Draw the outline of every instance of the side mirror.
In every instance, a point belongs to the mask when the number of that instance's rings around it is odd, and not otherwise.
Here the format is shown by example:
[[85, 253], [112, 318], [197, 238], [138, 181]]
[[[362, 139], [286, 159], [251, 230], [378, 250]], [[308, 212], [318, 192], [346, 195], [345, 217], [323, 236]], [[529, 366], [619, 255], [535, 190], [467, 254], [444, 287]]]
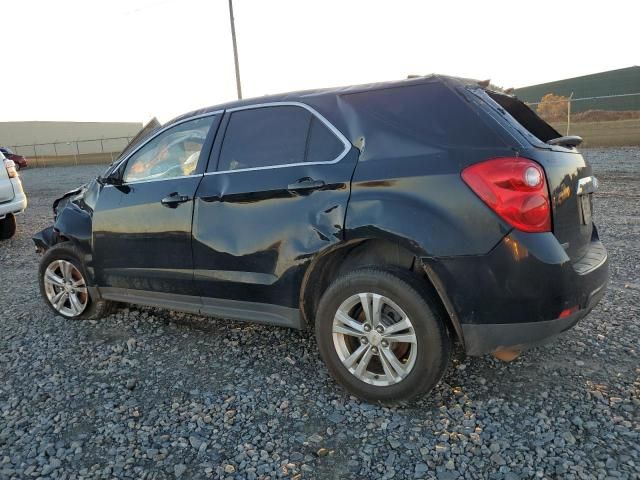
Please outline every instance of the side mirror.
[[116, 170], [107, 176], [105, 177], [98, 177], [98, 181], [104, 185], [111, 185], [118, 186], [123, 184], [123, 181], [120, 172]]

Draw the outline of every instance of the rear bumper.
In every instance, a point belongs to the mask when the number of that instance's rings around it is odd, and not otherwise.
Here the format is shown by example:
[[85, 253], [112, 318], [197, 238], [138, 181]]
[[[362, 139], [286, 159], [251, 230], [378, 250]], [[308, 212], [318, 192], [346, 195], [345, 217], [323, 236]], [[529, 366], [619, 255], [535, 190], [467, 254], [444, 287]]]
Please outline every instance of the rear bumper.
[[437, 276], [438, 288], [462, 335], [466, 352], [470, 355], [480, 355], [508, 349], [520, 350], [542, 344], [572, 327], [596, 305], [605, 293], [608, 276], [608, 262], [607, 255], [594, 227], [590, 248], [583, 259], [572, 262], [552, 233], [530, 234], [514, 231], [509, 234], [488, 255], [437, 259], [429, 258], [422, 259], [429, 274]]
[[597, 304], [606, 291], [604, 287], [593, 295], [587, 307], [568, 316], [551, 320], [505, 324], [470, 324], [462, 325], [466, 352], [469, 355], [478, 355], [505, 350], [522, 350], [547, 343], [563, 332], [571, 328], [588, 313]]
[[17, 181], [13, 181], [16, 179], [11, 179], [13, 184], [15, 195], [13, 199], [9, 201], [4, 203], [0, 203], [0, 219], [4, 218], [7, 214], [17, 214], [22, 212], [26, 209], [27, 205], [27, 198], [22, 189], [21, 184]]

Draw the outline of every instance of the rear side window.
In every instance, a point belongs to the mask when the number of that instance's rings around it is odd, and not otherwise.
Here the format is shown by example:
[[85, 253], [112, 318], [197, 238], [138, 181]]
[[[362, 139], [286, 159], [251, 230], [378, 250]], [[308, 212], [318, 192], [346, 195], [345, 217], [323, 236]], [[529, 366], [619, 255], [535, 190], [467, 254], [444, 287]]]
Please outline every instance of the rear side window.
[[281, 105], [277, 106], [261, 107], [236, 111], [231, 114], [222, 145], [218, 167], [218, 171], [226, 171], [253, 168], [260, 168], [310, 162], [327, 162], [335, 160], [345, 150], [345, 145], [319, 118], [303, 107], [291, 105]]
[[316, 116], [312, 116], [309, 128], [306, 162], [325, 162], [335, 160], [343, 151], [345, 146], [327, 126]]
[[444, 84], [437, 82], [367, 91], [343, 96], [344, 101], [354, 107], [362, 121], [362, 131], [366, 140], [365, 153], [368, 148], [377, 155], [392, 156], [417, 155], [428, 153], [432, 146], [487, 148], [505, 145], [493, 130], [485, 124], [476, 111]]

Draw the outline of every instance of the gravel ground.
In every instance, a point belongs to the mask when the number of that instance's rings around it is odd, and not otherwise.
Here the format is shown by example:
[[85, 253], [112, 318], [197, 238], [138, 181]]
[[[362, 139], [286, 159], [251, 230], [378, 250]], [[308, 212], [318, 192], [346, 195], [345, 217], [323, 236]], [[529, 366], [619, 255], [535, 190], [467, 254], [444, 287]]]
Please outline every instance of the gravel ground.
[[279, 478], [570, 478], [640, 478], [640, 364], [639, 360], [640, 148], [585, 151], [602, 183], [594, 215], [611, 258], [611, 283], [606, 297], [587, 319], [553, 344], [529, 351], [509, 365], [489, 357], [465, 359], [461, 354], [430, 396], [406, 408], [381, 408], [350, 397], [331, 380], [319, 358], [314, 338], [308, 333], [200, 317], [156, 309], [130, 307], [98, 322], [66, 321], [51, 314], [39, 296], [36, 278], [37, 259], [29, 235], [50, 224], [52, 199], [101, 171], [103, 167], [72, 167], [23, 171], [23, 180], [30, 199], [29, 209], [19, 220], [19, 234], [0, 246], [0, 478]]

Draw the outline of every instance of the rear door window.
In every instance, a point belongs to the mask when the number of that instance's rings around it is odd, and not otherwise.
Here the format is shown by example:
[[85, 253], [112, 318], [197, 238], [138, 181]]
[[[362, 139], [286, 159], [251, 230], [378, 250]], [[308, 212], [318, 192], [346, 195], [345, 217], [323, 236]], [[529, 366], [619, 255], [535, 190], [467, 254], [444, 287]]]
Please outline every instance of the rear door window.
[[224, 137], [218, 164], [218, 171], [230, 171], [246, 169], [264, 168], [295, 164], [331, 162], [337, 160], [348, 146], [317, 116], [307, 109], [297, 105], [277, 105], [239, 110], [231, 113]]
[[311, 113], [306, 109], [296, 106], [282, 105], [284, 106], [262, 107], [232, 112], [227, 127], [220, 155], [218, 170], [223, 171], [301, 163], [305, 161], [307, 136], [311, 119]]

